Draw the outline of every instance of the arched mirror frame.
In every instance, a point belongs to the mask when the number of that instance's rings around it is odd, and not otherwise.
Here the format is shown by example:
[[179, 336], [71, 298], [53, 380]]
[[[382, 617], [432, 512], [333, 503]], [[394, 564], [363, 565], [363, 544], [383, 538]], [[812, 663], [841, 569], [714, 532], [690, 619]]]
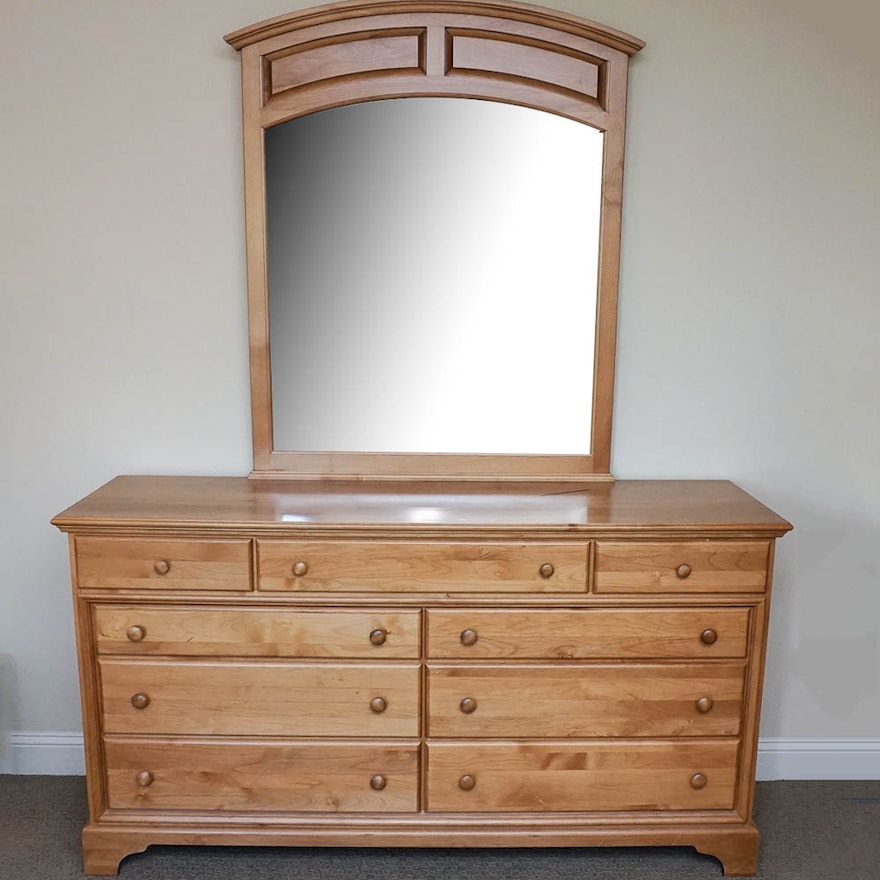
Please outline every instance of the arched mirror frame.
[[[616, 334], [628, 58], [645, 45], [636, 38], [572, 15], [518, 3], [417, 0], [351, 0], [284, 15], [231, 33], [224, 39], [241, 52], [245, 188], [246, 239], [254, 468], [252, 478], [365, 477], [379, 479], [609, 479]], [[272, 395], [266, 245], [264, 129], [312, 112], [370, 100], [416, 96], [466, 97], [505, 102], [551, 112], [589, 125], [604, 132], [604, 146], [593, 384], [583, 392], [592, 395], [592, 433], [588, 455], [471, 455], [284, 451], [273, 449]]]

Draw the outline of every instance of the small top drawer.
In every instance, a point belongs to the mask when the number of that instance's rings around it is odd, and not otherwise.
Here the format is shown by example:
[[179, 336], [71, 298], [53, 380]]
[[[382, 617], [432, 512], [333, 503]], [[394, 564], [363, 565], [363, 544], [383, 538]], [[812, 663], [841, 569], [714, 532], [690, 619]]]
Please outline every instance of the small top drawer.
[[278, 609], [141, 607], [116, 605], [99, 605], [94, 608], [95, 638], [99, 654], [251, 657], [417, 659], [420, 655], [420, 611], [339, 611]]
[[766, 541], [691, 541], [685, 542], [645, 541], [627, 542], [597, 541], [595, 557], [595, 592], [600, 593], [652, 593], [762, 592], [766, 589], [770, 542]]
[[107, 538], [78, 536], [75, 540], [77, 585], [82, 588], [148, 589], [153, 590], [246, 591], [252, 590], [251, 567], [251, 545], [249, 540], [195, 540]]
[[553, 543], [411, 542], [348, 541], [330, 542], [262, 541], [258, 542], [258, 584], [260, 590], [310, 592], [376, 592], [393, 593], [457, 592], [468, 593], [533, 592], [544, 593], [571, 592], [584, 593], [586, 589], [588, 542]]

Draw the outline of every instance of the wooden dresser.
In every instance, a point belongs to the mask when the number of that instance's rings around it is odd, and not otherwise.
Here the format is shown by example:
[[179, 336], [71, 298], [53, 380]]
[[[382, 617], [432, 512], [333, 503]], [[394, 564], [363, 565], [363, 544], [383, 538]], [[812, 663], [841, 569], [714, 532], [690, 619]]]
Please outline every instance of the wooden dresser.
[[114, 875], [123, 856], [155, 844], [443, 846], [689, 845], [720, 858], [728, 875], [755, 872], [758, 836], [751, 814], [774, 542], [790, 525], [729, 482], [382, 484], [225, 478], [119, 477], [53, 520], [70, 538], [86, 744], [90, 821], [83, 834], [86, 872]]

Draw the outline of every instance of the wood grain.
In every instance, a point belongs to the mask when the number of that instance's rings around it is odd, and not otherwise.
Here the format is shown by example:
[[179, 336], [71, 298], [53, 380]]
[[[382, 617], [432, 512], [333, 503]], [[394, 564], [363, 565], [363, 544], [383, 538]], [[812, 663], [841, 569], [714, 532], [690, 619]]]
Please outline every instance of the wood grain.
[[[736, 778], [734, 763], [738, 747], [737, 740], [636, 741], [602, 741], [550, 743], [483, 742], [479, 743], [430, 743], [428, 751], [428, 809], [432, 811], [487, 811], [694, 810], [729, 809], [733, 806]], [[709, 782], [701, 789], [692, 788], [690, 780], [695, 772], [704, 773]], [[469, 791], [458, 787], [462, 774], [472, 775], [477, 783]]]
[[[748, 638], [749, 612], [748, 608], [604, 608], [549, 610], [430, 609], [427, 613], [427, 653], [430, 658], [461, 659], [569, 659], [732, 658], [745, 656]], [[718, 640], [710, 646], [701, 641], [700, 634], [711, 626], [718, 634]], [[465, 629], [472, 629], [478, 636], [473, 645], [463, 645], [460, 636]]]
[[[361, 542], [353, 541], [321, 542], [272, 541], [260, 540], [258, 544], [258, 585], [261, 590], [322, 592], [493, 592], [586, 592], [588, 546], [586, 542], [558, 544], [539, 542], [504, 544], [484, 542]], [[306, 563], [307, 573], [299, 578], [293, 574], [293, 566], [299, 562]], [[549, 578], [541, 575], [541, 565], [552, 563], [555, 572]]]
[[[419, 735], [419, 669], [417, 664], [314, 663], [128, 660], [99, 659], [102, 686], [103, 728], [107, 733], [156, 734], [383, 737]], [[387, 700], [388, 709], [379, 715], [371, 710], [370, 701], [379, 695]], [[143, 709], [133, 708], [130, 697], [138, 693], [149, 696], [149, 705]]]
[[123, 589], [132, 588], [159, 590], [213, 590], [246, 591], [251, 589], [251, 542], [247, 540], [185, 541], [142, 538], [129, 540], [118, 538], [76, 537], [78, 584], [83, 587]]
[[[418, 611], [346, 611], [275, 609], [114, 605], [95, 605], [94, 610], [96, 647], [99, 654], [202, 656], [321, 658], [419, 659], [420, 654], [420, 615]], [[131, 626], [140, 626], [146, 633], [139, 641], [132, 641], [126, 634]], [[382, 644], [375, 644], [369, 636], [379, 629], [386, 635]]]
[[[111, 808], [147, 810], [192, 810], [222, 813], [247, 811], [382, 812], [413, 811], [417, 809], [418, 746], [413, 742], [307, 744], [264, 741], [161, 739], [107, 737], [105, 744], [108, 768], [109, 804]], [[148, 769], [154, 779], [146, 788], [137, 785], [136, 775]], [[386, 785], [380, 791], [371, 787], [370, 779], [378, 773], [385, 777]]]
[[[428, 737], [466, 738], [546, 738], [710, 736], [735, 736], [739, 734], [745, 670], [742, 663], [717, 663], [600, 665], [596, 664], [444, 665], [434, 663], [428, 667]], [[709, 697], [713, 708], [704, 714], [696, 706], [698, 699]], [[465, 697], [476, 703], [475, 709], [464, 713], [459, 706]]]
[[659, 591], [670, 593], [683, 592], [761, 592], [766, 588], [769, 551], [769, 541], [612, 542], [600, 541], [596, 544], [595, 592], [632, 593]]

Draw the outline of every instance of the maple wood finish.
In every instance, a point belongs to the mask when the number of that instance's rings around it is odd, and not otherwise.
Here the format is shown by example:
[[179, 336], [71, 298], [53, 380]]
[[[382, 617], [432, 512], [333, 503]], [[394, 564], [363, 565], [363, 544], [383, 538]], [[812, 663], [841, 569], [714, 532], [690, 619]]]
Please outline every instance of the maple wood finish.
[[[754, 873], [759, 838], [751, 817], [774, 542], [790, 525], [729, 482], [612, 481], [609, 472], [627, 65], [642, 41], [570, 15], [511, 2], [456, 0], [353, 0], [272, 19], [226, 37], [241, 52], [254, 460], [254, 478], [118, 477], [52, 520], [69, 535], [86, 752], [89, 822], [82, 834], [87, 873], [115, 875], [123, 858], [152, 844], [392, 846], [531, 846], [690, 845], [721, 860], [726, 874]], [[590, 454], [570, 456], [295, 453], [273, 450], [266, 261], [263, 129], [317, 110], [381, 98], [434, 95], [505, 101], [566, 116], [605, 132], [597, 310], [592, 400]]]
[[[721, 859], [728, 875], [754, 872], [758, 840], [751, 812], [773, 543], [790, 525], [728, 482], [511, 483], [427, 486], [329, 482], [300, 484], [231, 478], [120, 477], [54, 519], [71, 542], [86, 741], [90, 819], [83, 835], [86, 871], [113, 875], [123, 857], [152, 843], [264, 845], [529, 846], [690, 844]], [[221, 561], [212, 590], [198, 577], [157, 591], [153, 580], [180, 572], [195, 559]], [[677, 568], [710, 573], [715, 590], [681, 591]], [[429, 497], [444, 522], [415, 524], [406, 512], [424, 507]], [[602, 592], [602, 576], [608, 571], [625, 575], [628, 593]], [[155, 548], [169, 567], [165, 575], [149, 575]], [[279, 573], [300, 563], [307, 569], [300, 576]]]
[[[348, 3], [303, 10], [240, 30], [225, 37], [241, 53], [254, 477], [359, 476], [501, 479], [529, 477], [610, 478], [611, 418], [613, 396], [628, 61], [644, 44], [636, 38], [569, 14], [513, 2], [472, 2], [465, 0], [352, 0]], [[598, 293], [595, 326], [583, 327], [595, 340], [592, 386], [583, 390], [592, 400], [592, 437], [585, 437], [582, 455], [394, 454], [319, 451], [293, 452], [274, 448], [268, 292], [264, 130], [314, 112], [366, 100], [440, 96], [507, 102], [568, 117], [604, 132], [598, 278], [583, 278], [583, 285]], [[437, 260], [436, 272], [444, 272], [442, 257]]]

